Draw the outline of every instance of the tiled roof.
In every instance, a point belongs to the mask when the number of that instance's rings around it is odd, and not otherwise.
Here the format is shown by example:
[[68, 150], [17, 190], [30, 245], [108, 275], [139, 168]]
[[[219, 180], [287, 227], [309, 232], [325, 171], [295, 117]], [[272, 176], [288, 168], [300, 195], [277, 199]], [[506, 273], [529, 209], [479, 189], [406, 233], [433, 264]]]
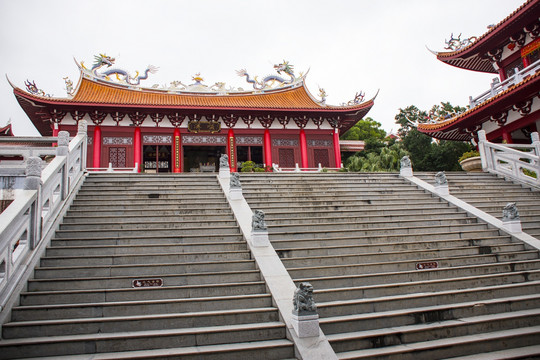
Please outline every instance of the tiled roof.
[[113, 105], [170, 108], [197, 108], [230, 109], [307, 110], [348, 110], [363, 107], [359, 106], [335, 107], [321, 105], [313, 99], [306, 89], [303, 83], [298, 86], [260, 92], [218, 94], [170, 92], [150, 89], [133, 88], [82, 78], [76, 93], [72, 99], [49, 99], [54, 100], [59, 100], [65, 103], [70, 103], [100, 105]]
[[[418, 124], [418, 131], [432, 135], [436, 134], [440, 135], [446, 132], [450, 133], [461, 126], [464, 121], [469, 121], [474, 117], [481, 112], [486, 113], [486, 114], [490, 112], [489, 107], [494, 104], [496, 104], [509, 96], [511, 96], [521, 90], [528, 88], [532, 90], [527, 90], [530, 94], [530, 91], [538, 91], [538, 83], [540, 80], [540, 72], [538, 72], [533, 75], [526, 78], [521, 82], [490, 98], [475, 107], [468, 110], [450, 119], [432, 124], [426, 123]], [[480, 124], [486, 120], [485, 114], [473, 122]], [[434, 136], [438, 138], [445, 138], [441, 136]]]
[[507, 42], [509, 37], [517, 30], [522, 30], [523, 26], [528, 25], [523, 22], [538, 21], [538, 13], [540, 5], [540, 0], [527, 0], [526, 2], [500, 22], [492, 27], [485, 33], [477, 38], [475, 42], [461, 49], [454, 51], [436, 53], [439, 60], [454, 66], [467, 69], [484, 72], [497, 73], [497, 69], [495, 69], [489, 59], [483, 58], [484, 54], [498, 47], [502, 46]]

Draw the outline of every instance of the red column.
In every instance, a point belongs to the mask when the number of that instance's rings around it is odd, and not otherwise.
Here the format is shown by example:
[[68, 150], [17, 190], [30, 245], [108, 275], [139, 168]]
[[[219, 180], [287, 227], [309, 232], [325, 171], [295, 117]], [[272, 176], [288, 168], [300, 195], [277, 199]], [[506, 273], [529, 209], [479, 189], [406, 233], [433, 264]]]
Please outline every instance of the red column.
[[334, 154], [336, 167], [339, 168], [341, 167], [341, 156], [339, 140], [339, 133], [338, 129], [334, 129], [333, 139], [334, 147]]
[[180, 130], [177, 128], [174, 129], [173, 140], [173, 172], [176, 173], [181, 173], [181, 139]]
[[507, 144], [512, 144], [513, 142], [511, 135], [512, 134], [503, 129], [502, 137], [504, 142], [505, 140]]
[[142, 158], [142, 152], [141, 154], [142, 148], [141, 131], [139, 126], [135, 126], [134, 137], [134, 167], [136, 163], [137, 165], [137, 172], [141, 172]]
[[[58, 123], [54, 122], [52, 124], [52, 136], [54, 137], [58, 137], [59, 129]], [[56, 141], [55, 143], [52, 144], [53, 147], [56, 147], [57, 145]]]
[[93, 168], [97, 168], [101, 167], [101, 146], [102, 142], [101, 129], [99, 125], [94, 126], [93, 139]]
[[301, 162], [301, 168], [307, 168], [309, 167], [308, 163], [307, 144], [306, 135], [304, 129], [300, 129], [300, 142]]
[[264, 160], [266, 168], [266, 169], [270, 169], [272, 166], [272, 154], [271, 139], [269, 129], [265, 129], [264, 134], [263, 140]]
[[229, 158], [230, 170], [232, 172], [236, 172], [236, 166], [235, 137], [234, 132], [232, 128], [229, 128], [227, 138], [227, 154]]

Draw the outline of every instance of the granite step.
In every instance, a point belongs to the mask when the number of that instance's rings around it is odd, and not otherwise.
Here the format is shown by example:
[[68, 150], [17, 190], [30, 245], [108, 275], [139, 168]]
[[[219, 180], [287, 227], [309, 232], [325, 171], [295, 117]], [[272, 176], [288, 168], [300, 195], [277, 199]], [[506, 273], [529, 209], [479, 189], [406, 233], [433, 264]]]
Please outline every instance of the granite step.
[[66, 238], [52, 238], [52, 245], [67, 246], [91, 246], [96, 245], [101, 246], [116, 245], [120, 245], [124, 246], [128, 245], [164, 244], [186, 244], [187, 246], [199, 244], [212, 243], [217, 245], [221, 243], [241, 242], [245, 244], [244, 240], [242, 235], [237, 233], [233, 234], [224, 233], [217, 235], [202, 234], [196, 235], [173, 234], [161, 235], [144, 234], [137, 236], [88, 237]]
[[[88, 229], [58, 230], [54, 233], [56, 238], [68, 238], [107, 237], [122, 237], [140, 236], [144, 231], [144, 229], [130, 228], [126, 229], [121, 226], [116, 227], [118, 228], [99, 230], [101, 229]], [[191, 227], [175, 228], [161, 227], [152, 229], [152, 234], [155, 236], [180, 235], [193, 235], [210, 236], [224, 234], [240, 234], [240, 229], [236, 226], [214, 226], [210, 228]]]

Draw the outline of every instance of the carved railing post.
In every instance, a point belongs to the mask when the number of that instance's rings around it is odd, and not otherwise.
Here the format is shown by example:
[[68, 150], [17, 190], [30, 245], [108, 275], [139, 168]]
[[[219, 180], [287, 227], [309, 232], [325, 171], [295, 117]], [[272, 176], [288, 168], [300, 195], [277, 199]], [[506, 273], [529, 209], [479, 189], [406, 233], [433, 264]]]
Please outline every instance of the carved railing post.
[[26, 162], [26, 167], [25, 171], [26, 177], [24, 183], [24, 190], [36, 190], [37, 194], [35, 202], [31, 206], [29, 215], [30, 219], [29, 233], [28, 237], [30, 249], [34, 249], [39, 242], [41, 235], [41, 191], [42, 183], [41, 179], [42, 169], [42, 160], [38, 157], [29, 157]]
[[443, 196], [449, 195], [449, 188], [447, 179], [444, 171], [439, 171], [435, 176], [435, 191], [436, 191], [438, 195]]
[[68, 171], [69, 155], [69, 133], [66, 131], [60, 131], [58, 134], [58, 146], [56, 152], [56, 156], [65, 156], [64, 164], [62, 168], [62, 179], [61, 190], [62, 200], [66, 198], [69, 194], [69, 175]]
[[255, 210], [252, 216], [252, 224], [251, 239], [253, 247], [265, 247], [270, 245], [267, 227], [264, 219], [265, 215], [262, 210]]
[[302, 282], [294, 292], [292, 318], [292, 325], [298, 337], [302, 338], [319, 336], [319, 318], [316, 305], [313, 298], [313, 288], [311, 284], [307, 282]]
[[503, 216], [502, 220], [504, 229], [511, 233], [517, 233], [522, 232], [522, 230], [519, 213], [517, 208], [516, 203], [508, 203], [503, 209]]
[[[535, 149], [535, 155], [540, 157], [540, 137], [538, 132], [534, 132], [532, 133], [531, 134], [531, 139], [532, 145]], [[540, 167], [540, 164], [538, 164], [539, 165]]]
[[486, 148], [487, 138], [485, 130], [479, 130], [477, 134], [478, 136], [479, 144], [478, 142], [478, 147], [481, 158], [482, 166], [483, 171], [487, 171], [490, 167], [491, 161], [491, 154], [487, 147]]
[[239, 177], [239, 173], [235, 172], [234, 172], [230, 174], [230, 178], [229, 195], [230, 200], [239, 200], [243, 199], [242, 189], [241, 184]]
[[400, 176], [405, 177], [412, 177], [413, 175], [413, 173], [410, 159], [408, 156], [404, 156], [400, 161]]

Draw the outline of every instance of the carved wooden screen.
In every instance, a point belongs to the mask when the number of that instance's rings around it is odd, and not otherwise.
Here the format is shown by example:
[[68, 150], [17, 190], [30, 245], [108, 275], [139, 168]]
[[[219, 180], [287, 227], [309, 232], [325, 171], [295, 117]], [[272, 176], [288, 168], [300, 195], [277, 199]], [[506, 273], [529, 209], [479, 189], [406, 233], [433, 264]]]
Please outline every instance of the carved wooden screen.
[[295, 149], [287, 148], [283, 148], [279, 149], [279, 163], [280, 167], [291, 168], [291, 167], [295, 167], [294, 150]]
[[328, 149], [314, 149], [314, 164], [317, 168], [319, 163], [323, 167], [330, 167], [330, 164], [329, 153]]
[[110, 147], [109, 150], [109, 161], [107, 162], [111, 163], [113, 168], [125, 168], [126, 166], [126, 147]]

